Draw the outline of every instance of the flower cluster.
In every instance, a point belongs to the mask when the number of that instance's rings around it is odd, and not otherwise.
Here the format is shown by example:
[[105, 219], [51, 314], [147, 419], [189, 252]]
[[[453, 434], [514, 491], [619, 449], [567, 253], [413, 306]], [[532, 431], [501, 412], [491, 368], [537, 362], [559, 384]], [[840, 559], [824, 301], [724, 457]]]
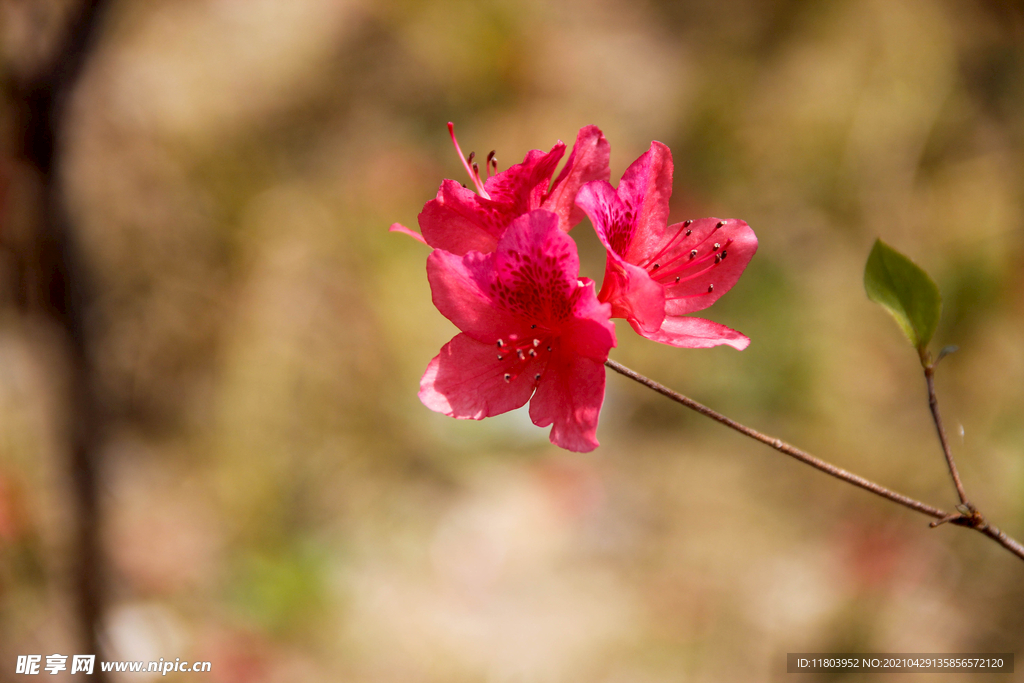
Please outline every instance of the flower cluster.
[[[668, 225], [673, 166], [669, 148], [657, 141], [627, 169], [616, 188], [609, 183], [609, 144], [597, 126], [582, 127], [562, 171], [551, 181], [566, 146], [560, 141], [547, 153], [533, 149], [522, 162], [500, 173], [493, 152], [487, 157], [483, 176], [474, 154], [464, 157], [449, 122], [450, 136], [476, 191], [447, 179], [418, 216], [420, 234], [396, 223], [390, 230], [407, 233], [434, 249], [426, 261], [434, 305], [461, 330], [429, 364], [420, 384], [419, 398], [428, 408], [456, 418], [480, 420], [529, 404], [533, 424], [551, 428], [550, 439], [555, 445], [578, 452], [597, 448], [596, 429], [604, 394], [604, 363], [616, 341], [612, 317], [625, 318], [642, 337], [679, 347], [702, 348], [725, 344], [741, 350], [750, 343], [743, 334], [712, 321], [687, 315], [709, 306], [736, 283], [757, 248], [757, 239], [745, 221], [707, 218]], [[580, 278], [576, 244], [567, 233], [587, 215], [607, 251], [606, 271], [600, 292], [589, 278]]]

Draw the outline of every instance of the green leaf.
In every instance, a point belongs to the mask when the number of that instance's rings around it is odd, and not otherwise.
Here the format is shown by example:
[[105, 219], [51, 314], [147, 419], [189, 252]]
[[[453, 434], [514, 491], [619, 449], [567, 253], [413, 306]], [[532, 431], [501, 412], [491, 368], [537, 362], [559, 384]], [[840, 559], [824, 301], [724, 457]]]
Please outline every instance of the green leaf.
[[937, 286], [927, 273], [908, 258], [881, 241], [877, 239], [867, 260], [864, 276], [865, 289], [869, 298], [889, 311], [913, 345], [922, 352], [934, 334], [941, 313], [941, 297]]

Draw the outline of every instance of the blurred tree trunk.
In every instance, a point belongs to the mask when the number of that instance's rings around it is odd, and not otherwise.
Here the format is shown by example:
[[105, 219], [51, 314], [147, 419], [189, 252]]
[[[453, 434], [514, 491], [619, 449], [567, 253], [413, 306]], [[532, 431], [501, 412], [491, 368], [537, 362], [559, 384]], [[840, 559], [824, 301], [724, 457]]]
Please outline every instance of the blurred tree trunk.
[[[42, 185], [42, 202], [38, 219], [39, 233], [31, 256], [37, 261], [21, 269], [18, 297], [24, 308], [40, 308], [64, 334], [68, 373], [65, 401], [68, 431], [65, 446], [72, 488], [74, 523], [72, 547], [73, 590], [84, 652], [101, 658], [100, 635], [103, 619], [104, 568], [100, 536], [101, 518], [97, 491], [98, 463], [104, 421], [91, 362], [90, 340], [85, 317], [91, 298], [87, 270], [78, 249], [75, 229], [68, 209], [60, 173], [70, 98], [97, 39], [107, 0], [84, 0], [72, 15], [52, 58], [30, 77], [12, 85], [12, 104], [21, 111], [22, 158], [38, 170]], [[94, 674], [100, 682], [106, 678], [97, 665]]]

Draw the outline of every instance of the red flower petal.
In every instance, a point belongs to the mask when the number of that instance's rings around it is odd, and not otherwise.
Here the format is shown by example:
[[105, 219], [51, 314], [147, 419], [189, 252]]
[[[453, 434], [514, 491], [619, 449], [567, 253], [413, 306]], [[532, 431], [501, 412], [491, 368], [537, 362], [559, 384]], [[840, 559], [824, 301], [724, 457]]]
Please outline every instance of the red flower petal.
[[572, 349], [563, 349], [551, 358], [546, 369], [545, 375], [530, 403], [530, 415], [533, 422], [540, 427], [552, 426], [550, 437], [551, 442], [563, 448], [578, 452], [589, 452], [599, 445], [596, 435], [599, 413], [604, 398], [605, 374], [603, 362], [573, 353]]
[[609, 252], [606, 264], [606, 270], [599, 299], [610, 303], [612, 308], [612, 317], [625, 318], [639, 329], [651, 332], [658, 330], [665, 316], [665, 295], [663, 287], [652, 279], [644, 269], [623, 261]]
[[651, 276], [665, 286], [666, 315], [681, 315], [701, 310], [710, 306], [737, 282], [757, 249], [757, 237], [746, 222], [734, 219], [719, 219], [711, 217], [669, 227], [669, 235], [675, 229], [681, 237], [667, 240], [668, 250], [657, 256], [659, 267]]
[[484, 205], [485, 200], [474, 192], [463, 187], [455, 180], [444, 180], [435, 199], [427, 202], [418, 217], [420, 228], [424, 239], [429, 246], [461, 255], [471, 251], [489, 252], [494, 250], [498, 239], [506, 227], [501, 218]]
[[437, 249], [428, 258], [427, 268], [434, 301], [440, 311], [462, 330], [430, 364], [421, 381], [420, 399], [431, 409], [456, 417], [479, 419], [521, 406], [536, 387], [531, 416], [537, 425], [552, 425], [551, 441], [565, 448], [582, 451], [596, 448], [595, 432], [604, 390], [604, 362], [616, 340], [610, 319], [611, 305], [598, 301], [593, 282], [578, 279], [579, 262], [574, 240], [560, 229], [557, 214], [537, 209], [513, 221], [492, 254], [472, 252], [459, 256]]
[[541, 207], [553, 211], [558, 215], [561, 229], [568, 231], [582, 220], [585, 214], [576, 204], [576, 196], [580, 188], [586, 183], [599, 180], [608, 181], [610, 174], [609, 164], [610, 154], [610, 147], [601, 130], [592, 124], [580, 129], [574, 146], [563, 168], [554, 182], [551, 190]]
[[666, 316], [678, 316], [707, 308], [736, 283], [758, 247], [756, 236], [744, 221], [711, 218], [666, 225], [673, 169], [670, 151], [662, 143], [652, 142], [651, 147], [626, 170], [617, 189], [606, 182], [594, 182], [581, 187], [576, 202], [590, 217], [600, 239], [608, 251], [605, 280], [599, 298], [611, 304], [613, 317], [625, 317], [639, 333], [653, 340], [677, 346], [705, 347], [725, 343], [742, 349], [750, 341], [728, 328], [717, 337], [707, 330], [693, 334], [685, 332], [678, 321], [668, 322]]
[[723, 325], [702, 318], [690, 317], [666, 316], [660, 329], [653, 333], [646, 333], [634, 326], [637, 332], [649, 339], [677, 347], [690, 348], [709, 348], [720, 345], [728, 345], [740, 350], [746, 349], [750, 341], [748, 337]]
[[441, 313], [463, 331], [479, 341], [492, 345], [498, 339], [528, 327], [528, 322], [497, 305], [493, 292], [496, 282], [493, 254], [483, 254], [474, 251], [462, 256], [458, 256], [437, 248], [427, 258], [427, 273], [432, 293], [433, 303]]
[[609, 239], [615, 246], [615, 251], [628, 262], [638, 264], [656, 249], [663, 239], [669, 213], [669, 201], [672, 189], [673, 165], [670, 149], [660, 142], [654, 141], [647, 152], [641, 155], [624, 173], [616, 191], [617, 195], [632, 216], [632, 221], [627, 235], [610, 235]]
[[533, 378], [544, 367], [540, 361], [536, 361], [522, 373], [506, 382], [504, 378], [506, 364], [498, 360], [494, 345], [477, 341], [466, 334], [459, 334], [446, 344], [428, 366], [421, 380], [419, 398], [430, 409], [460, 419], [483, 419], [521, 407], [529, 400], [536, 383]]
[[460, 255], [473, 251], [492, 252], [508, 227], [516, 218], [538, 208], [549, 209], [558, 215], [561, 229], [567, 231], [584, 217], [582, 211], [575, 207], [576, 193], [583, 183], [608, 178], [609, 146], [600, 130], [594, 126], [586, 126], [580, 130], [569, 158], [553, 185], [549, 188], [552, 175], [565, 152], [565, 144], [559, 141], [547, 152], [532, 149], [523, 161], [481, 182], [478, 168], [461, 159], [480, 195], [453, 180], [445, 180], [440, 187], [436, 197], [426, 203], [418, 218], [423, 239], [429, 246]]
[[421, 234], [414, 231], [401, 224], [396, 222], [389, 227], [389, 232], [396, 232], [403, 233], [424, 244], [427, 244]]
[[495, 210], [508, 217], [506, 226], [515, 218], [535, 208], [539, 208], [542, 200], [548, 189], [551, 177], [565, 151], [565, 144], [559, 140], [548, 153], [532, 149], [521, 164], [513, 165], [505, 171], [496, 174], [487, 179], [484, 185]]

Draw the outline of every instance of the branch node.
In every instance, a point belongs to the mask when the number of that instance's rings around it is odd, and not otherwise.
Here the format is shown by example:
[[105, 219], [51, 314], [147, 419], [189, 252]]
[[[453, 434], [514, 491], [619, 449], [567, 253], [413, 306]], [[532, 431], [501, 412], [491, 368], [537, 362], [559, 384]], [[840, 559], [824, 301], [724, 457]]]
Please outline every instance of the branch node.
[[949, 522], [954, 522], [959, 519], [963, 517], [960, 512], [954, 512], [938, 520], [933, 521], [929, 523], [929, 528], [935, 528]]

